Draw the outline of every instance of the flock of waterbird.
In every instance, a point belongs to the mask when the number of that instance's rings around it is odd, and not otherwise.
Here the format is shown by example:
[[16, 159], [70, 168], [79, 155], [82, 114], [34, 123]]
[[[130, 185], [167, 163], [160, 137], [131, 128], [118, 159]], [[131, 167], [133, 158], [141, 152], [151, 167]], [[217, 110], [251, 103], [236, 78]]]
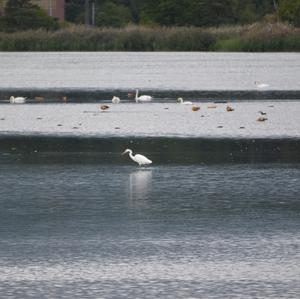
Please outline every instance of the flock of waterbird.
[[[124, 155], [128, 153], [130, 158], [140, 166], [151, 165], [152, 161], [146, 157], [140, 154], [136, 154], [134, 155], [132, 149], [127, 149], [121, 154]], [[139, 91], [137, 88], [135, 95], [135, 99], [136, 103], [145, 103], [153, 101], [153, 97], [149, 95], [139, 95]], [[182, 105], [192, 105], [192, 111], [197, 111], [201, 108], [190, 101], [184, 101], [182, 97], [179, 97], [177, 100], [178, 103]], [[26, 103], [26, 97], [17, 97], [11, 96], [9, 100], [11, 104], [22, 104]], [[267, 113], [262, 111], [258, 111], [261, 116], [257, 118], [257, 121], [262, 122], [266, 121], [268, 119], [266, 116]], [[259, 80], [254, 82], [257, 88], [267, 88], [270, 84], [262, 83]], [[114, 95], [111, 101], [114, 104], [121, 104], [121, 99]], [[109, 105], [101, 105], [100, 108], [101, 111], [106, 111], [110, 109]], [[234, 108], [228, 105], [227, 104], [226, 111], [230, 112], [234, 111]], [[35, 99], [38, 101], [42, 101], [45, 99], [42, 97], [36, 97]], [[217, 105], [209, 105], [208, 108], [217, 108]], [[67, 97], [63, 97], [62, 99], [65, 103], [67, 101]], [[132, 97], [132, 94], [127, 95]]]

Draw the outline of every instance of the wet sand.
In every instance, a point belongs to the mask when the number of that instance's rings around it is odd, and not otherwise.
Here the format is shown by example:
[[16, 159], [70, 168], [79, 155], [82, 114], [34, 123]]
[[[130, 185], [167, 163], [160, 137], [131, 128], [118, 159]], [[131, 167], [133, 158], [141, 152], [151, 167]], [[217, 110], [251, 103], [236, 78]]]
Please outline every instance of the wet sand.
[[[194, 103], [201, 108], [197, 111], [192, 111], [192, 106], [173, 103], [149, 103], [145, 104], [123, 103], [115, 105], [108, 103], [109, 109], [103, 112], [99, 107], [104, 103], [98, 104], [25, 104], [21, 105], [13, 104], [1, 104], [0, 109], [0, 135], [30, 135], [96, 137], [124, 137], [128, 136], [135, 137], [169, 137], [194, 138], [300, 138], [300, 102], [292, 101], [264, 101], [262, 102], [239, 102], [218, 104], [210, 103]], [[233, 107], [234, 111], [227, 112], [227, 106]], [[260, 116], [268, 119], [264, 121], [257, 121]], [[266, 115], [261, 115], [258, 111], [263, 111]]]

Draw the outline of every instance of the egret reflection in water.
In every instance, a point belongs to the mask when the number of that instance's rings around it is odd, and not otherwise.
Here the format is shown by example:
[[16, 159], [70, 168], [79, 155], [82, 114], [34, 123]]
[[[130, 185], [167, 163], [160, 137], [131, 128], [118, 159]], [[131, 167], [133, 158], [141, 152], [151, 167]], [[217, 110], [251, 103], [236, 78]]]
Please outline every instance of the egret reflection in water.
[[146, 200], [149, 195], [151, 191], [152, 187], [152, 169], [147, 168], [149, 169], [140, 169], [131, 173], [130, 172], [129, 181], [129, 195], [130, 201], [132, 204], [136, 204], [135, 200]]

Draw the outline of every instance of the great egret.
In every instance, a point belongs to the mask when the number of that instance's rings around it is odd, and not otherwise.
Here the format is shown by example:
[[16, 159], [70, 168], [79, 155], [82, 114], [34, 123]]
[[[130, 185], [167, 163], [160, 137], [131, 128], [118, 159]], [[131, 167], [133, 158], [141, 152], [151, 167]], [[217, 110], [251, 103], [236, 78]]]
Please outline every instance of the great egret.
[[16, 98], [13, 96], [11, 96], [10, 99], [10, 103], [15, 104], [22, 104], [26, 102], [26, 98], [24, 97], [16, 97]]
[[182, 99], [181, 97], [177, 99], [177, 103], [178, 102], [181, 104], [186, 105], [190, 105], [194, 104], [190, 101], [184, 101], [183, 98]]
[[254, 84], [255, 84], [257, 88], [264, 88], [269, 87], [269, 84], [263, 83], [262, 83], [259, 81], [255, 81]]
[[135, 162], [139, 164], [139, 166], [146, 165], [148, 165], [152, 163], [153, 162], [146, 157], [140, 154], [133, 155], [132, 152], [133, 154], [132, 150], [128, 149], [127, 149], [121, 154], [123, 155], [127, 153], [129, 153], [130, 158]]
[[148, 102], [152, 101], [153, 98], [151, 97], [153, 96], [145, 95], [138, 96], [138, 92], [139, 92], [137, 88], [136, 92], [135, 99], [137, 103], [140, 102]]
[[112, 98], [112, 103], [115, 104], [119, 104], [120, 102], [120, 98], [115, 96]]

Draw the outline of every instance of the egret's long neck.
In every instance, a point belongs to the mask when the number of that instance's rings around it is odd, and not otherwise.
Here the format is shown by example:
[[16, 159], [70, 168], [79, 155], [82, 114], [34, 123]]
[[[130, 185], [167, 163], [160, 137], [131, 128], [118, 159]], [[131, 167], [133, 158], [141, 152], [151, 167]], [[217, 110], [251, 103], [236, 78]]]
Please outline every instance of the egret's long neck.
[[134, 159], [134, 157], [131, 150], [130, 149], [129, 154], [130, 158], [133, 159]]
[[136, 91], [135, 99], [137, 100], [138, 98], [138, 88]]

